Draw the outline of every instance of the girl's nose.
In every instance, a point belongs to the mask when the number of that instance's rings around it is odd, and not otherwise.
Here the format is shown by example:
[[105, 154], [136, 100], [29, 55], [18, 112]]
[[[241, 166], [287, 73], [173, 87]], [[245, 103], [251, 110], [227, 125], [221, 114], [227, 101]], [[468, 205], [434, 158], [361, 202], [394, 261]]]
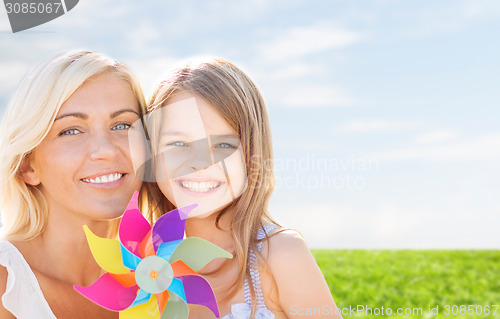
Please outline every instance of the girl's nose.
[[203, 139], [192, 143], [192, 150], [189, 155], [190, 155], [187, 161], [187, 165], [191, 171], [197, 171], [205, 169], [214, 164], [213, 161], [213, 154], [211, 154], [209, 145], [207, 139]]

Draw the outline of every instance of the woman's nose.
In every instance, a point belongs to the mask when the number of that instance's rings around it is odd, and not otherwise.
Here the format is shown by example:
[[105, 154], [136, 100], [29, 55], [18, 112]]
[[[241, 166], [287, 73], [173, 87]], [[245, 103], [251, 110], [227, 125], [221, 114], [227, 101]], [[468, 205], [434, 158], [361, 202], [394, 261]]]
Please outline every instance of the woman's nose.
[[91, 139], [90, 144], [91, 142], [90, 149], [91, 147], [90, 156], [90, 160], [103, 160], [114, 159], [119, 152], [119, 148], [112, 136], [108, 133], [100, 133], [102, 134], [97, 134]]

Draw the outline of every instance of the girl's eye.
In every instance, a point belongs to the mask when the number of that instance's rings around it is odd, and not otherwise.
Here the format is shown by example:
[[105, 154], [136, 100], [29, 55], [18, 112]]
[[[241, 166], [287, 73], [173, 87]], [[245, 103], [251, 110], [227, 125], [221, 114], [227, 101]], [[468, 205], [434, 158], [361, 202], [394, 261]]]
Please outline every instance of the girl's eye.
[[127, 130], [132, 127], [131, 126], [130, 124], [125, 124], [121, 123], [123, 124], [118, 124], [113, 127], [112, 130]]
[[68, 129], [61, 131], [59, 134], [59, 136], [66, 135], [76, 135], [81, 133], [81, 131], [77, 129]]
[[232, 149], [235, 149], [236, 147], [234, 145], [227, 143], [222, 143], [215, 145], [215, 148]]
[[188, 146], [187, 144], [181, 141], [177, 141], [167, 144], [169, 146], [177, 146], [181, 147]]

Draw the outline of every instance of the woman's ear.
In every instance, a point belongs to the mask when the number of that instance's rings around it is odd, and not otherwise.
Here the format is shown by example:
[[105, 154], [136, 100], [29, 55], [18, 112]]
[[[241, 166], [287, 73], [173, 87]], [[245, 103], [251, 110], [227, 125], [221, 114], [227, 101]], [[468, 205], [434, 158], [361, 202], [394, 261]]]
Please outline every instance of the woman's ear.
[[31, 160], [29, 156], [27, 156], [22, 159], [19, 170], [20, 174], [22, 178], [25, 183], [30, 185], [35, 186], [39, 185], [41, 183], [40, 179], [38, 175], [32, 166]]

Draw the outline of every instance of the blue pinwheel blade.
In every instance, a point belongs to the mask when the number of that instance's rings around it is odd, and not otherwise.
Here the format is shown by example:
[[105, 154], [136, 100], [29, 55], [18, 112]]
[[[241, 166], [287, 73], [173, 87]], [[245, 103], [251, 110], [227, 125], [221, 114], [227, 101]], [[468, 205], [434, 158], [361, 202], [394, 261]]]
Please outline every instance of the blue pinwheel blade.
[[185, 293], [182, 281], [176, 278], [173, 278], [171, 283], [168, 289], [169, 293], [172, 292], [173, 292], [180, 297], [186, 302], [187, 302]]
[[129, 308], [138, 306], [147, 302], [151, 299], [151, 295], [152, 294], [148, 293], [142, 289], [139, 289], [139, 291], [136, 298], [132, 304]]
[[157, 252], [157, 256], [159, 256], [168, 261], [170, 258], [172, 254], [177, 247], [182, 241], [182, 239], [179, 240], [162, 243], [158, 248]]
[[136, 269], [138, 264], [140, 263], [141, 259], [134, 254], [132, 253], [125, 247], [120, 243], [121, 252], [122, 256], [122, 261], [124, 266], [132, 270]]

